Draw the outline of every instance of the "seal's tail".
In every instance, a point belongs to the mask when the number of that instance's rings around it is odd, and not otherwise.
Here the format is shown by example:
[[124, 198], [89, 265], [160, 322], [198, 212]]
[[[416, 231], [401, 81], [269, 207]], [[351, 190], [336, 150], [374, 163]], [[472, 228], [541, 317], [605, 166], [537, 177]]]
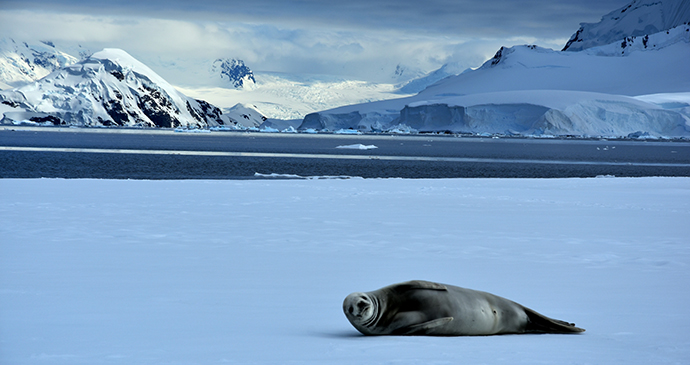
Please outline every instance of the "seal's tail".
[[554, 319], [547, 317], [535, 311], [525, 307], [523, 307], [528, 317], [528, 323], [525, 330], [526, 332], [539, 333], [559, 333], [563, 334], [584, 332], [585, 329], [577, 327], [572, 323]]

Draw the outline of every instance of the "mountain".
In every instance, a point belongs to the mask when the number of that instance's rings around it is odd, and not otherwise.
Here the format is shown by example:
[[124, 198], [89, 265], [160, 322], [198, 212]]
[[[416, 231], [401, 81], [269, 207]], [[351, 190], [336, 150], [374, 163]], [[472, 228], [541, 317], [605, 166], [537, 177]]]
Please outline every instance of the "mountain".
[[234, 106], [230, 108], [224, 110], [225, 115], [236, 121], [243, 126], [247, 128], [256, 128], [269, 119], [260, 112], [256, 106], [252, 105], [247, 105], [239, 103]]
[[642, 37], [631, 37], [625, 42], [618, 42], [577, 52], [561, 52], [532, 45], [524, 46], [502, 47], [495, 55], [478, 69], [444, 79], [422, 91], [423, 95], [444, 95], [451, 94], [460, 95], [500, 91], [546, 89], [586, 91], [634, 96], [646, 94], [668, 92], [682, 92], [690, 90], [690, 74], [686, 70], [686, 60], [690, 59], [690, 26], [682, 25], [673, 29]]
[[399, 93], [404, 94], [412, 94], [417, 93], [423, 90], [427, 87], [447, 77], [457, 75], [467, 71], [471, 71], [471, 69], [461, 67], [459, 63], [447, 63], [438, 69], [420, 77], [411, 80], [403, 84], [398, 90]]
[[603, 16], [599, 23], [581, 23], [581, 26], [566, 44], [562, 50], [575, 52], [594, 47], [614, 43], [629, 37], [638, 37], [658, 33], [685, 24], [690, 24], [690, 1], [684, 0], [635, 0], [623, 7], [613, 11]]
[[70, 55], [57, 49], [53, 43], [49, 41], [45, 41], [32, 43], [20, 42], [10, 38], [0, 39], [0, 82], [12, 87], [20, 86], [39, 79], [60, 68], [78, 62], [77, 58]]
[[654, 136], [690, 137], [690, 75], [687, 71], [687, 61], [690, 57], [690, 25], [682, 25], [658, 33], [635, 37], [577, 52], [561, 52], [535, 46], [504, 47], [478, 69], [445, 78], [411, 97], [341, 107], [307, 115], [298, 129], [335, 130], [349, 128], [365, 131], [409, 130], [423, 132], [483, 133], [537, 135], [619, 136], [647, 134]]
[[402, 64], [398, 64], [390, 77], [395, 82], [400, 84], [404, 84], [412, 80], [425, 76], [425, 74], [422, 70], [417, 67], [409, 66]]
[[[226, 111], [237, 104], [248, 105], [258, 108], [257, 115], [284, 120], [301, 120], [306, 114], [316, 111], [356, 103], [393, 98], [415, 93], [441, 78], [457, 72], [449, 71], [457, 66], [447, 65], [428, 75], [422, 75], [418, 68], [401, 64], [384, 72], [389, 74], [390, 83], [376, 83], [349, 79], [330, 75], [294, 74], [254, 71], [244, 61], [234, 58], [225, 58], [197, 60], [191, 59], [165, 59], [153, 58], [145, 62], [168, 80], [175, 80], [174, 86], [193, 98], [206, 100]], [[36, 81], [63, 66], [75, 63], [79, 60], [88, 58], [93, 52], [79, 44], [62, 44], [50, 41], [21, 42], [7, 39], [0, 46], [0, 90], [12, 89]], [[41, 59], [56, 59], [62, 61], [50, 68], [42, 68], [37, 64], [45, 64]], [[20, 64], [25, 71], [19, 71], [15, 64]], [[242, 117], [238, 122], [247, 122]]]
[[220, 109], [204, 101], [190, 98], [179, 92], [149, 68], [122, 50], [116, 49], [104, 49], [77, 63], [62, 67], [37, 81], [13, 90], [0, 91], [0, 110], [3, 114], [2, 123], [36, 122], [58, 125], [156, 127], [173, 128], [178, 127], [201, 128], [212, 126], [236, 127], [238, 123], [223, 114]]
[[211, 67], [211, 73], [216, 76], [220, 76], [221, 79], [227, 82], [231, 86], [237, 89], [240, 89], [247, 85], [256, 83], [252, 70], [241, 60], [224, 58], [221, 58], [214, 61]]
[[288, 74], [256, 71], [256, 84], [248, 88], [236, 89], [232, 87], [219, 87], [215, 85], [208, 87], [193, 86], [177, 88], [187, 95], [206, 100], [216, 105], [225, 107], [234, 105], [238, 103], [255, 106], [265, 117], [286, 120], [302, 120], [305, 115], [313, 112], [351, 104], [400, 97], [401, 95], [395, 93], [396, 89], [394, 84], [381, 84], [327, 75]]

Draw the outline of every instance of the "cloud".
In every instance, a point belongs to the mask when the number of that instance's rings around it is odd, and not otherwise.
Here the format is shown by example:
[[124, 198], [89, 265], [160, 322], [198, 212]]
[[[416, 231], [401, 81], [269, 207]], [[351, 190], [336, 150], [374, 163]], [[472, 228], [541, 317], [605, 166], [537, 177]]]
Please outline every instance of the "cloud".
[[542, 36], [544, 31], [560, 33], [564, 31], [573, 33], [581, 21], [596, 21], [604, 14], [626, 4], [627, 0], [525, 0], [521, 1], [505, 0], [359, 0], [337, 1], [311, 0], [207, 0], [121, 0], [117, 1], [105, 0], [3, 0], [4, 9], [27, 9], [33, 11], [43, 11], [103, 15], [103, 14], [152, 17], [193, 21], [214, 21], [228, 23], [272, 24], [281, 28], [301, 28], [316, 27], [343, 30], [402, 30], [417, 34], [435, 34], [501, 37], [508, 35]]
[[601, 15], [622, 5], [619, 1], [601, 1], [581, 2], [546, 0], [507, 1], [429, 0], [423, 2], [406, 0], [352, 0], [335, 2], [318, 0], [281, 1], [277, 0], [232, 1], [132, 0], [109, 1], [101, 0], [79, 1], [55, 0], [5, 0], [0, 15], [0, 34], [22, 40], [50, 40], [66, 48], [79, 46], [94, 51], [107, 47], [123, 48], [172, 82], [194, 82], [194, 75], [184, 75], [183, 69], [196, 65], [200, 66], [219, 57], [241, 58], [254, 70], [294, 73], [318, 73], [344, 76], [379, 82], [391, 81], [391, 74], [398, 64], [424, 71], [430, 71], [452, 60], [468, 67], [476, 67], [493, 55], [500, 46], [531, 43], [559, 49], [582, 21], [597, 21]]

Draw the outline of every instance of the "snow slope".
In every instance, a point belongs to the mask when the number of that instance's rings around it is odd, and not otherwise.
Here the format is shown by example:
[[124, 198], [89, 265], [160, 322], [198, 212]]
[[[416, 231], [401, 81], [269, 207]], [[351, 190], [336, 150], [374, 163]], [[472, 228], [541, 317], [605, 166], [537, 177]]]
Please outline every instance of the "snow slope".
[[646, 35], [657, 33], [685, 24], [690, 24], [690, 3], [686, 0], [635, 0], [628, 4], [603, 16], [599, 23], [581, 23], [581, 26], [565, 45], [562, 51], [579, 51], [589, 48], [618, 42], [629, 37], [642, 37]]
[[12, 123], [30, 121], [44, 123], [88, 126], [182, 127], [235, 126], [236, 122], [223, 115], [220, 109], [204, 101], [190, 98], [179, 92], [149, 68], [120, 49], [105, 49], [75, 64], [61, 68], [40, 80], [17, 89], [0, 92], [2, 123]]
[[462, 73], [471, 71], [473, 69], [465, 68], [463, 69], [459, 63], [448, 63], [437, 69], [421, 77], [416, 78], [405, 83], [397, 91], [402, 94], [414, 94], [419, 92], [439, 81], [450, 76], [454, 76]]
[[250, 105], [246, 105], [239, 103], [231, 108], [224, 110], [224, 114], [230, 118], [236, 121], [241, 125], [247, 128], [257, 128], [268, 119], [262, 112], [258, 110], [256, 106]]
[[54, 44], [49, 41], [28, 43], [19, 41], [9, 38], [2, 38], [0, 41], [0, 85], [5, 84], [1, 89], [20, 86], [37, 80], [60, 68], [78, 62], [76, 58], [56, 48]]
[[579, 52], [561, 52], [536, 46], [518, 46], [501, 48], [494, 57], [483, 64], [479, 69], [444, 79], [423, 91], [422, 95], [427, 98], [450, 94], [460, 95], [476, 93], [517, 90], [550, 89], [585, 91], [632, 96], [664, 92], [684, 92], [690, 90], [690, 74], [687, 70], [686, 60], [690, 57], [690, 25], [682, 25], [672, 30], [650, 35], [645, 48], [641, 37], [633, 39], [624, 46], [619, 42]]
[[[433, 180], [374, 179], [283, 181], [141, 181], [35, 179], [31, 180], [0, 179], [0, 189], [6, 192], [0, 205], [0, 362], [4, 364], [268, 364], [458, 364], [685, 364], [690, 358], [687, 305], [690, 300], [690, 245], [690, 180], [686, 178], [601, 178], [597, 179], [473, 179]], [[350, 292], [371, 290], [408, 279], [425, 279], [488, 291], [516, 301], [555, 318], [571, 321], [588, 330], [580, 335], [516, 335], [477, 337], [362, 337], [343, 316], [341, 302]]]

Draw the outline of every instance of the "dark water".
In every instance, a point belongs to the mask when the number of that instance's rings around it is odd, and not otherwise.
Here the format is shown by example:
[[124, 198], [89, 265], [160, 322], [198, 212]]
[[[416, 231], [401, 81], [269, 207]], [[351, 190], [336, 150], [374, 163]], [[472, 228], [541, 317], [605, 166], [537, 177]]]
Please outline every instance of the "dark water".
[[[535, 178], [589, 177], [601, 175], [630, 176], [690, 176], [690, 142], [664, 142], [585, 140], [557, 140], [462, 138], [447, 136], [380, 136], [268, 135], [257, 133], [216, 133], [200, 135], [177, 133], [90, 133], [68, 131], [0, 131], [0, 178], [98, 178], [123, 179], [257, 179], [256, 173], [308, 176], [356, 176], [368, 178], [437, 178], [482, 177]], [[376, 149], [360, 150], [335, 147], [354, 144], [375, 145]], [[224, 154], [243, 153], [248, 155], [202, 155], [208, 152]], [[93, 149], [107, 149], [107, 152], [93, 152]], [[39, 152], [30, 148], [49, 148]], [[191, 154], [179, 155], [173, 150]]]

